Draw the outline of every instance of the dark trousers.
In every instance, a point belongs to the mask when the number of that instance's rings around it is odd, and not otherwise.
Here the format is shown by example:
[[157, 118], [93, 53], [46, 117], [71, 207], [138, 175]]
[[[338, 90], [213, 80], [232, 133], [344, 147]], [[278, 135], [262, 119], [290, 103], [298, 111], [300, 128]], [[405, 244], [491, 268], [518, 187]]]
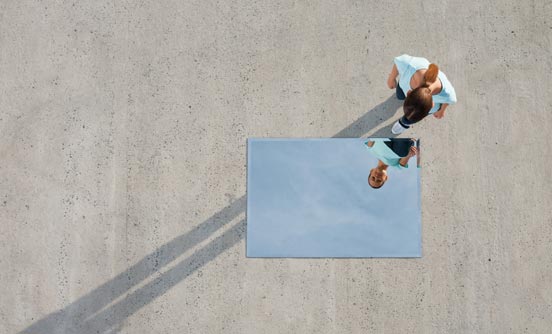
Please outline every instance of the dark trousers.
[[[399, 100], [405, 100], [406, 96], [404, 92], [397, 82], [396, 89], [396, 95]], [[404, 116], [398, 120], [401, 125], [402, 126], [407, 129], [414, 123], [411, 122]]]

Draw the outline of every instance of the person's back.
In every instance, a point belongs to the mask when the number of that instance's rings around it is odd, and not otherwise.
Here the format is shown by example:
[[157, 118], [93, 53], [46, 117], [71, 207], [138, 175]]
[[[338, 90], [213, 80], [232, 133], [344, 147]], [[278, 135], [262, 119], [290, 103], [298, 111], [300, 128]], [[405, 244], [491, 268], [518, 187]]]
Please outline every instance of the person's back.
[[[396, 89], [397, 98], [406, 102], [403, 108], [405, 112], [405, 116], [395, 123], [392, 129], [393, 134], [398, 134], [409, 128], [413, 124], [419, 121], [431, 113], [437, 118], [442, 118], [448, 105], [456, 103], [456, 93], [450, 82], [444, 73], [440, 71], [437, 65], [430, 63], [427, 59], [420, 57], [413, 57], [405, 54], [394, 59], [394, 64], [391, 72], [388, 78], [388, 86], [392, 89]], [[409, 99], [408, 96], [412, 94], [416, 95]], [[427, 94], [427, 89], [429, 89], [430, 95]]]

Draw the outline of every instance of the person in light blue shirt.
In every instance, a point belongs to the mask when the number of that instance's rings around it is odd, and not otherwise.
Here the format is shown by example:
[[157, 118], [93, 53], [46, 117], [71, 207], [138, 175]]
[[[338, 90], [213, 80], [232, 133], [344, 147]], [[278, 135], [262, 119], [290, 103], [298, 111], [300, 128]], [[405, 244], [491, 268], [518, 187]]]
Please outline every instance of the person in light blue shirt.
[[417, 154], [417, 150], [414, 139], [400, 139], [378, 138], [370, 138], [365, 144], [368, 151], [375, 156], [378, 160], [377, 166], [371, 169], [368, 176], [368, 183], [373, 189], [378, 189], [384, 185], [388, 178], [387, 169], [390, 166], [400, 169], [408, 168], [408, 160]]
[[[417, 98], [408, 98], [409, 94], [414, 91], [419, 95], [417, 89], [425, 89], [425, 86], [431, 92], [433, 105], [427, 114], [432, 114], [439, 119], [443, 117], [448, 106], [457, 102], [455, 90], [445, 74], [439, 70], [438, 66], [430, 63], [427, 59], [420, 57], [415, 57], [405, 54], [395, 58], [393, 67], [389, 75], [387, 84], [390, 89], [396, 89], [397, 98], [401, 100], [405, 100], [405, 107], [411, 105], [416, 106], [416, 102]], [[405, 109], [405, 116], [398, 121], [392, 128], [393, 134], [399, 134], [416, 122], [426, 117], [425, 107], [418, 111], [412, 115], [408, 115]]]

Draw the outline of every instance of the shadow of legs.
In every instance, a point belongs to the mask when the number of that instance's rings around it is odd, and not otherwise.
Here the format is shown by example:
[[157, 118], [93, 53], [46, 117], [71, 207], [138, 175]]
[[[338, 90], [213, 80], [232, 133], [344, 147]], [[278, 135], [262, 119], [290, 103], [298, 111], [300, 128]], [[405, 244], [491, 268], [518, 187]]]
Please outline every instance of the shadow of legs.
[[[76, 328], [94, 314], [114, 301], [117, 297], [121, 296], [147, 278], [208, 237], [245, 211], [246, 197], [245, 195], [230, 204], [190, 231], [168, 242], [111, 280], [57, 312], [50, 315], [36, 322], [21, 333], [72, 333], [71, 328]], [[89, 333], [81, 330], [78, 333]]]
[[[378, 125], [393, 117], [397, 110], [402, 104], [393, 94], [383, 102], [376, 106], [352, 123], [333, 136], [333, 138], [355, 138], [363, 136]], [[381, 131], [384, 129], [378, 131], [382, 137], [389, 137], [393, 136], [390, 130], [392, 126], [388, 126], [389, 130], [388, 132]], [[374, 134], [372, 137], [376, 137]]]
[[124, 297], [125, 298], [103, 310], [79, 325], [77, 329], [74, 333], [103, 333], [120, 323], [121, 319], [125, 319], [156, 298], [162, 295], [181, 281], [231, 247], [238, 243], [244, 238], [245, 230], [245, 220], [241, 220], [207, 245], [195, 252], [187, 258], [165, 272], [160, 276], [133, 292]]
[[[153, 280], [135, 291], [128, 293], [134, 287], [166, 266], [188, 250], [199, 243], [230, 222], [245, 211], [246, 202], [245, 194], [190, 231], [168, 242], [114, 278], [60, 310], [48, 315], [44, 318], [35, 322], [20, 333], [31, 334], [78, 333], [82, 334], [111, 333], [117, 332], [123, 321], [138, 310], [167, 291], [226, 250], [242, 240], [245, 234], [245, 220], [240, 221], [214, 240]], [[332, 138], [361, 137], [375, 127], [393, 116], [402, 103], [393, 95], [380, 104], [337, 133]], [[382, 137], [393, 137], [389, 126], [378, 131]], [[124, 295], [122, 299], [113, 304], [115, 300]]]

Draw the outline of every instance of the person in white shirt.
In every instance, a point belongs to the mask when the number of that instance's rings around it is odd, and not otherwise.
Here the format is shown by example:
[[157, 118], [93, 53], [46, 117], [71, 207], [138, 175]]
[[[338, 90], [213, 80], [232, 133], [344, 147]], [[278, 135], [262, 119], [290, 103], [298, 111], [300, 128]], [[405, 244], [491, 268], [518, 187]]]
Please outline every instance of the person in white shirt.
[[[396, 89], [397, 98], [406, 102], [403, 108], [406, 114], [401, 119], [394, 124], [392, 131], [395, 134], [399, 134], [429, 114], [432, 114], [439, 119], [443, 117], [448, 106], [457, 102], [456, 95], [454, 88], [444, 73], [440, 71], [437, 65], [429, 63], [427, 59], [420, 57], [413, 57], [405, 54], [395, 58], [393, 67], [388, 77], [387, 84], [390, 89]], [[431, 95], [431, 107], [427, 110], [430, 104], [428, 100]]]
[[370, 138], [365, 144], [368, 151], [374, 155], [378, 160], [377, 166], [371, 169], [368, 178], [368, 183], [372, 188], [377, 189], [381, 188], [384, 185], [388, 178], [387, 169], [390, 166], [400, 169], [408, 168], [408, 160], [418, 153], [417, 147], [415, 146], [416, 142], [414, 139], [399, 139], [377, 138]]

